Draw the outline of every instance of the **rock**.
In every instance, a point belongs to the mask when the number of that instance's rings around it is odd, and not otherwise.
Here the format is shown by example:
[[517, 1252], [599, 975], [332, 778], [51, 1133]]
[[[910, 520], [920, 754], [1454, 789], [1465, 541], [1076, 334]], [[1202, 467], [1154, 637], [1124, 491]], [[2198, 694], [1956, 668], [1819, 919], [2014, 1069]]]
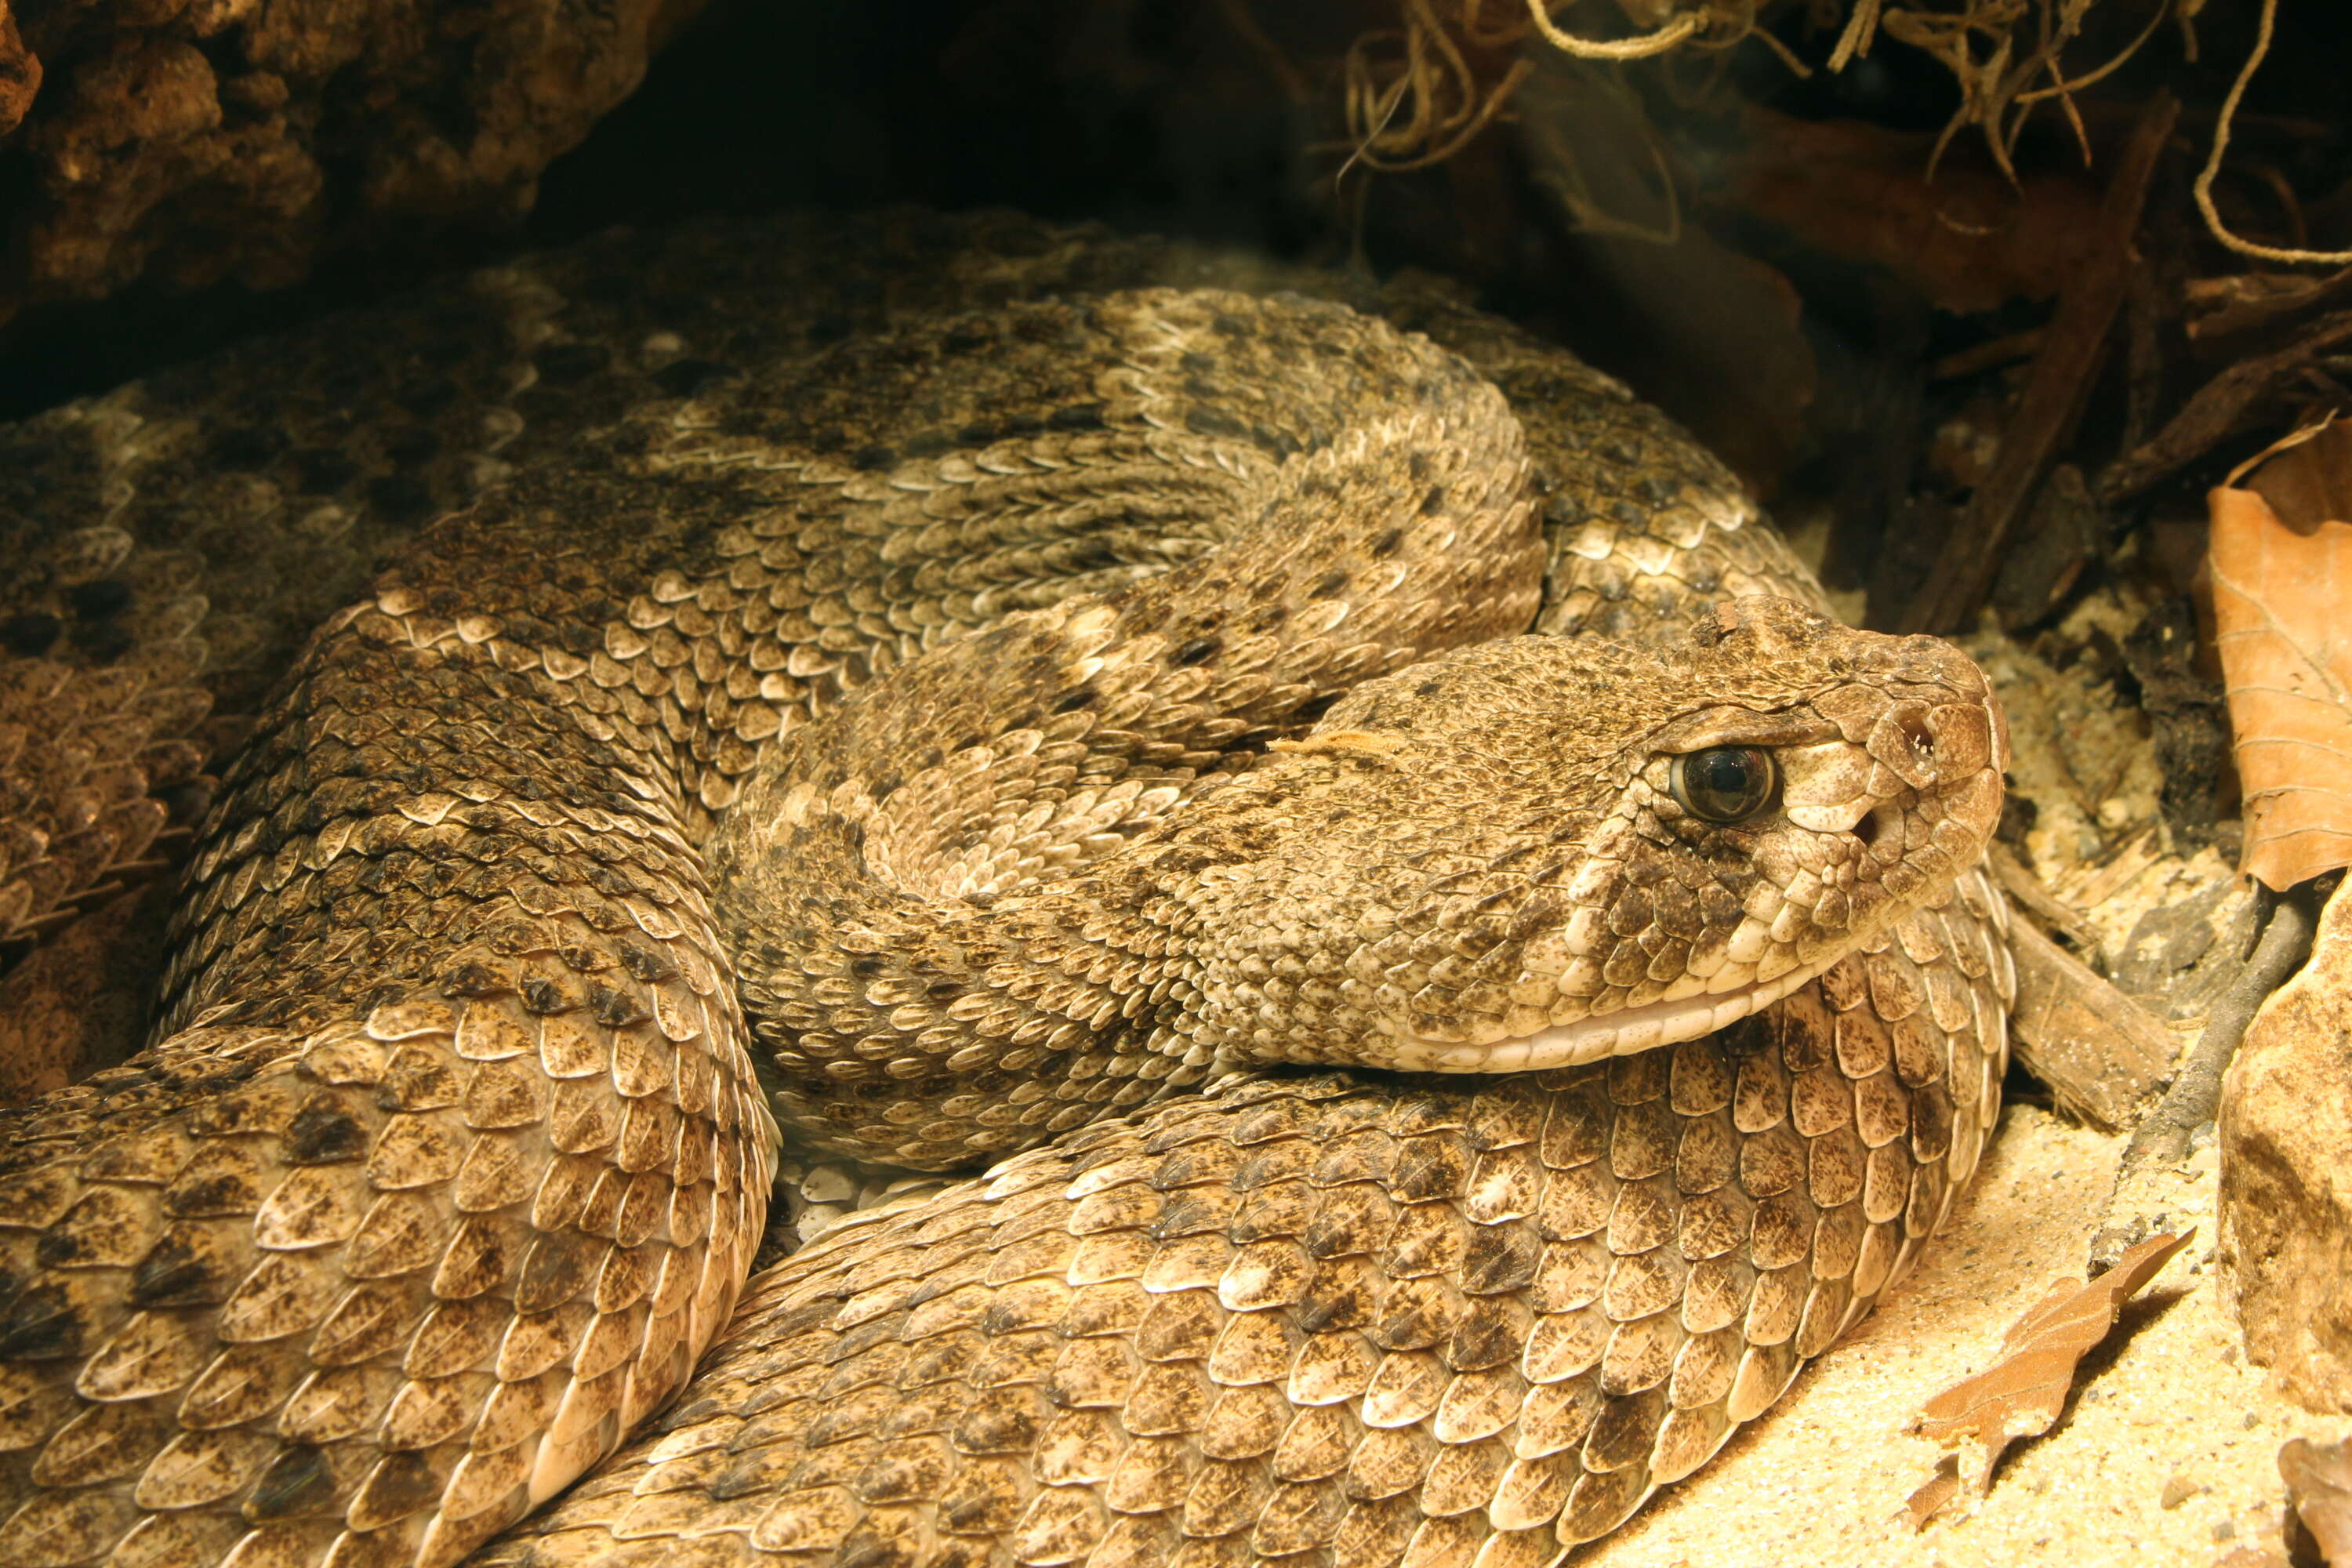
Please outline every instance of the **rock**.
[[2316, 1412], [2352, 1412], [2352, 1186], [2343, 1177], [2352, 1167], [2352, 881], [2337, 888], [2323, 913], [2310, 961], [2258, 1013], [2225, 1079], [2219, 1120], [2221, 1151], [2220, 1205], [2221, 1259], [2252, 1362], [2271, 1367], [2284, 1393]]
[[0, 9], [0, 178], [16, 195], [0, 271], [0, 321], [29, 301], [103, 296], [140, 279], [188, 289], [230, 279], [264, 288], [295, 281], [324, 250], [463, 223], [512, 218], [529, 207], [540, 172], [638, 85], [649, 56], [701, 0], [84, 0], [80, 3]]

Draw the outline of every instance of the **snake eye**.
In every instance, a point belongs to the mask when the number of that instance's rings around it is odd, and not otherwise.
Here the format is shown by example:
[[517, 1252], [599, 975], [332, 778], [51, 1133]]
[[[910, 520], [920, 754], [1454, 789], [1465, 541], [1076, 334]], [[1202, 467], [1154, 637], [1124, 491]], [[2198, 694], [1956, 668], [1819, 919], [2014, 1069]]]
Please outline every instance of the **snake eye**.
[[1757, 748], [1723, 747], [1676, 756], [1670, 775], [1671, 791], [1677, 803], [1698, 818], [1719, 824], [1736, 823], [1754, 816], [1767, 805], [1777, 790], [1777, 771], [1769, 753]]

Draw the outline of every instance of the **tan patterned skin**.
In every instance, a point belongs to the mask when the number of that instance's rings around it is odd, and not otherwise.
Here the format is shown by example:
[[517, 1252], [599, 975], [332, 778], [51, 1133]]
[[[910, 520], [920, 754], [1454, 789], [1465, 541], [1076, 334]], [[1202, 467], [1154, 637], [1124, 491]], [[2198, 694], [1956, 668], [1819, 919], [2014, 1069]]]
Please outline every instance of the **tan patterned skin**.
[[[494, 466], [435, 447], [417, 483], [458, 508], [310, 639], [226, 766], [188, 868], [156, 1049], [0, 1125], [0, 1547], [31, 1565], [454, 1563], [570, 1486], [490, 1561], [1544, 1563], [1703, 1461], [1905, 1268], [1972, 1169], [1996, 1106], [2010, 984], [2000, 903], [1973, 867], [1998, 805], [1999, 725], [1973, 668], [1938, 644], [1866, 637], [1754, 592], [1811, 593], [1719, 470], [1611, 383], [1427, 289], [1398, 289], [1386, 323], [1319, 302], [1144, 289], [1232, 280], [1197, 257], [983, 218], [943, 226], [901, 216], [741, 282], [721, 244], [611, 241], [478, 284], [509, 343], [464, 346], [430, 415], [408, 339], [384, 329], [408, 393], [343, 392], [498, 437]], [[210, 569], [134, 477], [158, 449], [225, 468], [240, 451], [132, 415], [163, 395], [134, 390], [51, 425], [115, 430], [91, 468], [106, 521], [33, 496], [24, 637], [102, 602], [75, 550], [110, 554], [131, 586], [120, 647], [63, 633], [8, 670], [70, 721], [17, 727], [16, 921], [54, 924], [167, 832], [207, 703], [248, 700], [256, 680], [205, 660]], [[830, 1146], [937, 1168], [1051, 1142], [922, 1204], [859, 1217], [762, 1278], [727, 1329], [761, 1229], [776, 1115]], [[1436, 1066], [1664, 1003], [1700, 969], [1729, 989], [1820, 968], [1820, 978], [1744, 1024], [1591, 1066], [1496, 1076], [1227, 1070], [1266, 1061]], [[1714, 826], [1676, 806], [1671, 758], [1718, 742], [1767, 748], [1784, 775], [1769, 820]], [[353, 426], [341, 528], [399, 536], [401, 458]], [[182, 505], [299, 522], [294, 478], [208, 475]], [[41, 758], [140, 701], [103, 787]], [[772, 305], [738, 342], [676, 290], [697, 277]], [[1530, 624], [1586, 639], [1493, 641]]]

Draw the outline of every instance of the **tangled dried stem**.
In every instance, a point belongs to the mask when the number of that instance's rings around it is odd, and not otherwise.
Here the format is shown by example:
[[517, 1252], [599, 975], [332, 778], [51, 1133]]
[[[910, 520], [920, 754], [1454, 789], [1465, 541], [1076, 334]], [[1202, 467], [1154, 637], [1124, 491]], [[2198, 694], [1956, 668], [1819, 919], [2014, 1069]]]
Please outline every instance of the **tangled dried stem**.
[[1450, 27], [1432, 0], [1402, 0], [1402, 26], [1364, 33], [1355, 40], [1343, 61], [1343, 95], [1349, 151], [1348, 163], [1389, 173], [1424, 167], [1452, 156], [1500, 112], [1533, 68], [1525, 58], [1514, 59], [1496, 81], [1484, 81], [1466, 50], [1497, 54], [1517, 48], [1531, 35], [1578, 58], [1620, 62], [1661, 55], [1682, 46], [1725, 48], [1755, 33], [1756, 18], [1773, 0], [1700, 0], [1673, 13], [1654, 31], [1624, 39], [1597, 39], [1568, 32], [1553, 18], [1545, 0], [1501, 0], [1490, 16], [1488, 0], [1461, 0], [1458, 16]]
[[[1798, 75], [1811, 73], [1759, 20], [1787, 0], [1684, 0], [1650, 31], [1624, 38], [1596, 38], [1567, 28], [1553, 14], [1573, 8], [1578, 0], [1462, 0], [1449, 22], [1434, 0], [1401, 0], [1401, 26], [1360, 35], [1342, 67], [1349, 163], [1389, 172], [1423, 167], [1449, 157], [1498, 115], [1529, 73], [1525, 58], [1483, 75], [1470, 51], [1500, 57], [1536, 37], [1577, 59], [1619, 62], [1658, 57], [1685, 47], [1722, 50], [1753, 37], [1764, 42]], [[1949, 70], [1961, 89], [1962, 101], [1937, 144], [1937, 154], [1960, 128], [1975, 124], [2004, 172], [2032, 110], [2054, 100], [2088, 149], [2073, 95], [2109, 76], [2137, 52], [2175, 8], [2170, 0], [2156, 3], [2141, 28], [2113, 58], [2078, 76], [2067, 76], [2061, 55], [2081, 34], [2096, 0], [1958, 0], [1956, 8], [1885, 4], [1885, 0], [1830, 0], [1829, 19], [1843, 7], [1846, 16], [1826, 66], [1832, 73], [1866, 56], [1881, 33], [1928, 53]]]
[[[1535, 69], [1522, 47], [1534, 37], [1579, 60], [1615, 63], [1654, 58], [1687, 48], [1722, 50], [1753, 37], [1768, 44], [1797, 75], [1811, 71], [1759, 20], [1786, 0], [1666, 0], [1656, 26], [1633, 37], [1601, 39], [1568, 29], [1554, 14], [1574, 8], [1579, 0], [1461, 0], [1451, 18], [1440, 14], [1441, 0], [1400, 0], [1400, 26], [1360, 34], [1344, 57], [1341, 76], [1347, 156], [1334, 181], [1359, 165], [1380, 173], [1421, 169], [1449, 159], [1500, 116]], [[2168, 16], [2189, 29], [2196, 8], [2181, 0], [2156, 0], [2138, 31], [2107, 60], [2078, 75], [2068, 75], [2061, 56], [2081, 35], [2097, 0], [1947, 0], [1893, 5], [1885, 0], [1814, 0], [1817, 21], [1845, 17], [1826, 65], [1832, 73], [1864, 57], [1881, 33], [1934, 57], [1954, 76], [1962, 99], [1929, 155], [1930, 174], [1958, 131], [1975, 125], [1996, 164], [2013, 181], [2015, 148], [2034, 110], [2054, 100], [2090, 162], [2090, 142], [2074, 96], [2112, 75], [2145, 46]], [[2277, 263], [2344, 265], [2352, 254], [2273, 247], [2241, 238], [2224, 225], [2212, 196], [2241, 99], [2272, 42], [2278, 0], [2263, 0], [2256, 39], [2219, 113], [2209, 156], [2194, 185], [2195, 201], [2213, 238], [2237, 253]], [[1247, 0], [1224, 0], [1231, 14], [1247, 23]], [[1605, 215], [1579, 213], [1589, 226], [1614, 226]]]
[[2215, 239], [2230, 249], [2255, 258], [2288, 264], [2340, 266], [2352, 262], [2352, 252], [2328, 252], [2269, 247], [2243, 239], [2226, 228], [2210, 193], [2224, 159], [2236, 110], [2251, 79], [2269, 49], [2275, 21], [2276, 0], [2263, 0], [2255, 40], [2221, 109], [2208, 160], [2194, 183], [2192, 194], [2206, 224]]

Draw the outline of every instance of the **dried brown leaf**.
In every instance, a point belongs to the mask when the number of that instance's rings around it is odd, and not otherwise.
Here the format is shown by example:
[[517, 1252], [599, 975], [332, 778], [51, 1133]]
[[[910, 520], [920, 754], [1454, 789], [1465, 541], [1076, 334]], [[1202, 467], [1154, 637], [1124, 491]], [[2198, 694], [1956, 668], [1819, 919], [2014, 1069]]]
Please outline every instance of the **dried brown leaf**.
[[2244, 871], [2277, 890], [2352, 863], [2352, 426], [2336, 425], [2282, 450], [2257, 468], [2248, 489], [2222, 488], [2209, 493], [2210, 563], [2216, 630], [2245, 806]]
[[1923, 1530], [1926, 1525], [1963, 1492], [1963, 1485], [1957, 1458], [1948, 1453], [1938, 1460], [1936, 1471], [1906, 1499], [1904, 1516], [1915, 1531]]
[[1952, 160], [1930, 173], [1928, 160], [1935, 137], [1887, 130], [1855, 121], [1808, 121], [1754, 108], [1747, 115], [1748, 144], [1729, 170], [1731, 202], [1831, 254], [1884, 266], [1943, 310], [1964, 313], [1993, 310], [2012, 298], [2048, 299], [2084, 267], [2098, 247], [2098, 191], [2091, 182], [2072, 174], [2034, 175], [2016, 184], [1998, 170]]
[[[2002, 1452], [2011, 1442], [2044, 1432], [2055, 1422], [2070, 1392], [2080, 1359], [2105, 1337], [2120, 1310], [2195, 1233], [2154, 1236], [2125, 1254], [2113, 1269], [2088, 1282], [2060, 1279], [2006, 1331], [2000, 1356], [1990, 1367], [1928, 1398], [1912, 1428], [1951, 1449], [1970, 1444], [1981, 1454], [1970, 1478], [1981, 1496]], [[1914, 1520], [1922, 1521], [1959, 1489], [1928, 1500], [1933, 1480], [1914, 1497]]]
[[2298, 1437], [2284, 1445], [2277, 1455], [2278, 1468], [2287, 1486], [2291, 1502], [2332, 1568], [2352, 1568], [2352, 1437], [2324, 1447]]

